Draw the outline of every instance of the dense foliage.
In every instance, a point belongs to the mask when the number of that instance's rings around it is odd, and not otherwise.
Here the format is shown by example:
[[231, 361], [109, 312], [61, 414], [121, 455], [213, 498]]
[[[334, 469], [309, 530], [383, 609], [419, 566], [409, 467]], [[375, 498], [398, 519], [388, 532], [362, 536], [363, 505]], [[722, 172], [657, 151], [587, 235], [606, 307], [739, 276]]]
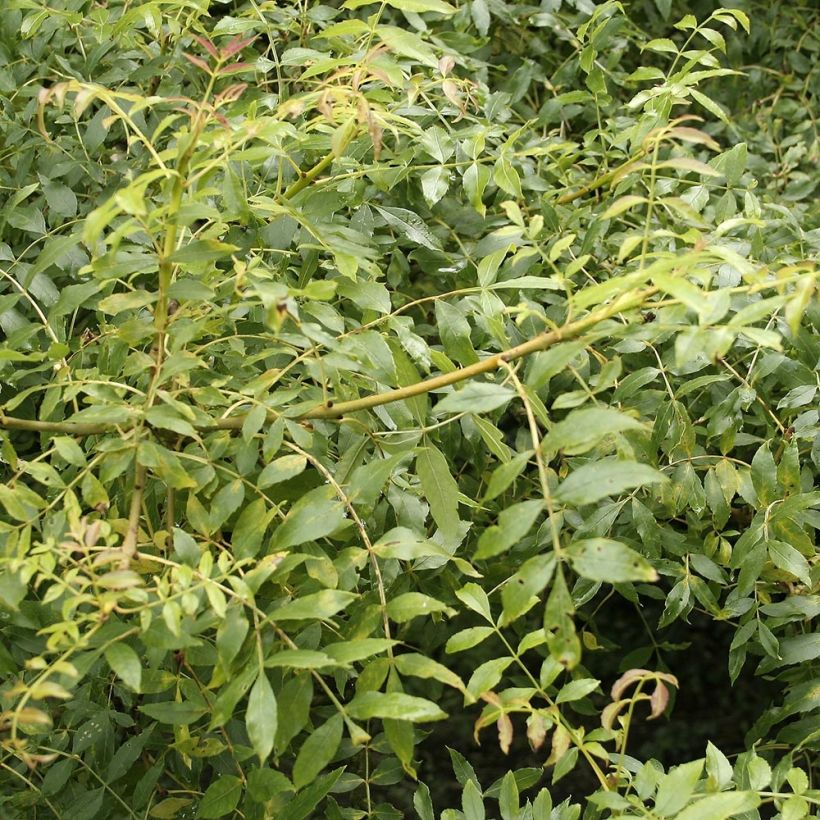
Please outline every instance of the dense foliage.
[[[270, 0], [5, 0], [0, 25], [0, 624], [0, 814], [4, 819], [396, 817], [545, 820], [626, 816], [699, 820], [810, 816], [820, 803], [818, 688], [818, 466], [817, 172], [818, 11], [810, 5], [742, 0], [723, 10], [707, 2], [416, 0], [275, 3]], [[765, 687], [740, 745], [723, 749], [716, 734], [693, 761], [674, 744], [654, 747], [677, 704], [715, 662], [714, 720], [745, 709], [731, 684], [750, 679]], [[715, 647], [700, 660], [684, 650], [704, 621]]]

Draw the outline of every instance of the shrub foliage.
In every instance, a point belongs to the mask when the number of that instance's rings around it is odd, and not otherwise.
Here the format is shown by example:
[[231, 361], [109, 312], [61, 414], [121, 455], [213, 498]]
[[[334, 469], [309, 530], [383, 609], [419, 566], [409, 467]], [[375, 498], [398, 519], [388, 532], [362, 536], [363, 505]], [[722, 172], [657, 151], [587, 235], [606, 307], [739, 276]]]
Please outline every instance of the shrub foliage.
[[[817, 805], [817, 595], [818, 344], [816, 163], [817, 13], [788, 4], [622, 3], [401, 0], [335, 2], [6, 0], [0, 26], [0, 434], [4, 483], [0, 492], [0, 815], [5, 818], [431, 817], [554, 820], [616, 816], [697, 819], [809, 816]], [[706, 747], [700, 760], [637, 758], [629, 732], [658, 733], [698, 666], [678, 664], [670, 630], [685, 636], [690, 618], [705, 618], [733, 634], [721, 679], [727, 689], [743, 673], [775, 683], [742, 748]], [[613, 601], [647, 632], [646, 647], [629, 647], [608, 621]], [[509, 771], [493, 783], [479, 781], [477, 761], [491, 749]], [[434, 743], [475, 732], [443, 770]], [[441, 800], [443, 779], [458, 783], [457, 802]], [[510, 749], [532, 749], [522, 768]], [[571, 771], [572, 798], [557, 799]]]

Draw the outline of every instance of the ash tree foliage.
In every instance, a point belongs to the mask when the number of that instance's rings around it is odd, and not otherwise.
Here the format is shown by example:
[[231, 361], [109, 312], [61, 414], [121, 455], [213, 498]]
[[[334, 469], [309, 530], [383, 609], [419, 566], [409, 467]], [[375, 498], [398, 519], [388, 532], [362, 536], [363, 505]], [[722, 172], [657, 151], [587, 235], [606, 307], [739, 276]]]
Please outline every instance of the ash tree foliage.
[[[817, 166], [818, 25], [813, 4], [542, 1], [540, 5], [489, 0], [284, 0], [5, 0], [0, 29], [0, 815], [4, 818], [446, 818], [522, 820], [629, 817], [687, 820], [816, 816], [818, 724], [818, 505]], [[718, 660], [722, 688], [749, 677], [770, 692], [738, 748], [705, 745], [699, 758], [636, 756], [634, 737], [659, 734], [699, 672], [697, 662], [677, 660], [695, 620], [732, 637]], [[616, 603], [650, 638], [631, 652], [606, 615]], [[490, 754], [502, 774], [489, 783], [478, 764]], [[464, 735], [469, 741], [442, 758], [443, 743]]]

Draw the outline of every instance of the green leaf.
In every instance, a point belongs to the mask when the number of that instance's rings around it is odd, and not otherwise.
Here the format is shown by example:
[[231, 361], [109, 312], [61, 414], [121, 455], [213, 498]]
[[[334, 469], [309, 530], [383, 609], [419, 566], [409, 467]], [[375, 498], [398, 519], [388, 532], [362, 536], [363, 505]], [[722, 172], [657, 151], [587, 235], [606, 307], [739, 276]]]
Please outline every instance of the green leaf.
[[207, 712], [207, 708], [188, 702], [178, 702], [167, 701], [142, 705], [138, 707], [141, 712], [162, 723], [184, 726], [195, 722]]
[[275, 509], [267, 509], [267, 501], [262, 498], [257, 498], [243, 508], [236, 521], [231, 536], [232, 549], [235, 556], [239, 560], [256, 556], [260, 549], [269, 524], [275, 514]]
[[265, 422], [267, 417], [267, 409], [262, 405], [257, 404], [250, 410], [246, 416], [241, 429], [243, 439], [247, 442], [251, 440], [259, 431]]
[[414, 794], [413, 803], [414, 808], [420, 820], [435, 820], [434, 809], [429, 789], [424, 783], [420, 783]]
[[792, 546], [782, 541], [772, 540], [767, 542], [770, 559], [774, 565], [798, 578], [807, 588], [812, 586], [809, 564], [805, 557]]
[[416, 617], [444, 611], [448, 609], [444, 603], [430, 596], [417, 592], [408, 592], [397, 596], [388, 601], [387, 612], [390, 619], [398, 623], [404, 623]]
[[257, 768], [249, 771], [247, 786], [249, 797], [257, 803], [265, 803], [277, 795], [287, 791], [292, 791], [294, 787], [285, 775], [278, 771], [268, 768]]
[[183, 810], [193, 802], [192, 798], [171, 797], [160, 801], [152, 806], [149, 816], [152, 818], [158, 818], [161, 820], [164, 818], [177, 818]]
[[298, 649], [287, 649], [278, 651], [267, 657], [264, 664], [266, 668], [274, 668], [281, 667], [307, 669], [319, 668], [338, 665], [337, 661], [329, 655], [319, 651]]
[[450, 553], [438, 544], [423, 537], [408, 529], [402, 527], [398, 527], [390, 530], [381, 537], [373, 547], [373, 552], [377, 555], [384, 558], [393, 558], [407, 561], [434, 556], [450, 559]]
[[407, 458], [408, 454], [401, 452], [387, 458], [376, 458], [354, 470], [350, 478], [348, 495], [353, 502], [367, 506], [375, 504], [392, 474], [401, 462]]
[[499, 798], [499, 809], [502, 820], [518, 820], [520, 809], [519, 789], [515, 775], [512, 771], [508, 771], [503, 777]]
[[608, 496], [617, 495], [627, 490], [655, 483], [660, 483], [667, 480], [665, 476], [654, 468], [636, 462], [624, 460], [614, 460], [587, 464], [573, 471], [559, 486], [554, 496], [558, 503], [580, 506], [593, 503]]
[[324, 647], [326, 654], [341, 664], [347, 664], [367, 658], [386, 651], [392, 646], [396, 644], [396, 641], [380, 638], [366, 638], [329, 644]]
[[260, 760], [260, 764], [264, 764], [272, 751], [277, 728], [278, 706], [273, 690], [264, 670], [260, 670], [259, 674], [250, 692], [245, 718], [247, 732], [253, 748]]
[[486, 0], [470, 0], [470, 7], [471, 17], [476, 28], [481, 36], [487, 36], [491, 20], [490, 14]]
[[347, 607], [358, 597], [355, 593], [338, 590], [327, 589], [316, 593], [301, 596], [281, 606], [274, 608], [269, 614], [269, 618], [274, 621], [313, 619], [320, 620], [329, 618]]
[[505, 509], [500, 513], [497, 524], [489, 527], [482, 532], [478, 542], [475, 558], [480, 560], [496, 556], [508, 550], [519, 542], [529, 531], [542, 511], [544, 506], [542, 499], [535, 499], [517, 503]]
[[703, 770], [704, 762], [702, 759], [677, 766], [661, 778], [655, 801], [655, 812], [661, 816], [671, 816], [678, 812], [688, 803]]
[[472, 610], [483, 616], [488, 622], [493, 623], [488, 596], [482, 587], [474, 583], [469, 583], [460, 589], [455, 591], [456, 596], [467, 606]]
[[458, 530], [459, 521], [458, 512], [458, 486], [451, 474], [449, 465], [443, 454], [434, 446], [430, 444], [417, 450], [416, 467], [424, 494], [429, 504], [433, 518], [447, 539], [454, 537]]
[[173, 531], [173, 541], [174, 551], [179, 560], [190, 566], [196, 566], [199, 562], [201, 555], [201, 551], [194, 538], [188, 533], [179, 528], [175, 527]]
[[504, 492], [521, 473], [533, 455], [533, 451], [531, 450], [515, 455], [509, 462], [502, 464], [494, 470], [488, 483], [484, 498], [485, 502], [492, 500]]
[[73, 191], [67, 186], [61, 183], [55, 182], [50, 182], [43, 185], [43, 191], [47, 202], [51, 211], [66, 217], [72, 217], [76, 215], [77, 211], [77, 198]]
[[454, 151], [454, 142], [448, 132], [438, 125], [436, 125], [424, 130], [419, 136], [419, 145], [432, 157], [440, 163], [445, 163], [452, 155]]
[[516, 394], [512, 389], [486, 382], [475, 382], [471, 381], [464, 387], [446, 395], [436, 406], [434, 411], [436, 415], [444, 415], [448, 413], [460, 413], [464, 412], [481, 413], [489, 412], [498, 408], [512, 400]]
[[302, 745], [294, 763], [293, 774], [293, 780], [297, 789], [301, 789], [315, 780], [320, 773], [331, 761], [335, 755], [342, 738], [343, 728], [343, 717], [339, 714], [335, 714], [310, 734]]
[[293, 505], [283, 521], [274, 532], [271, 547], [276, 550], [283, 550], [330, 535], [340, 528], [346, 521], [344, 505], [336, 498], [332, 487], [319, 487], [303, 496]]
[[146, 420], [151, 426], [173, 431], [185, 436], [196, 437], [197, 435], [196, 430], [190, 422], [181, 416], [179, 412], [174, 408], [168, 405], [157, 405], [150, 408], [145, 415]]
[[688, 806], [676, 816], [676, 820], [725, 820], [755, 809], [759, 806], [761, 801], [760, 797], [756, 792], [746, 791], [739, 791], [708, 795], [697, 799]]
[[468, 780], [464, 787], [462, 795], [462, 807], [465, 820], [485, 820], [486, 815], [482, 796], [474, 781]]
[[544, 628], [551, 657], [560, 665], [570, 670], [577, 666], [581, 657], [581, 647], [572, 617], [575, 609], [565, 581], [563, 572], [559, 570], [555, 575], [553, 585], [544, 612]]
[[762, 661], [760, 667], [761, 672], [768, 671], [773, 668], [804, 663], [814, 660], [820, 656], [820, 633], [814, 632], [784, 638], [780, 640], [780, 659], [767, 658]]
[[241, 479], [236, 479], [222, 487], [211, 500], [209, 518], [209, 524], [212, 531], [218, 530], [240, 506], [245, 496], [245, 487]]
[[449, 187], [450, 171], [443, 167], [435, 167], [426, 171], [420, 178], [421, 187], [426, 203], [431, 207], [437, 203], [447, 192]]
[[196, 487], [196, 482], [188, 473], [183, 466], [181, 461], [176, 454], [152, 441], [142, 440], [139, 445], [137, 452], [137, 461], [144, 466], [150, 468], [164, 481], [170, 486], [179, 489], [184, 489]]
[[157, 300], [157, 293], [140, 290], [136, 290], [126, 293], [118, 293], [102, 299], [98, 303], [98, 309], [104, 313], [115, 316], [126, 311], [135, 311], [140, 308], [145, 307], [153, 303]]
[[348, 713], [354, 718], [364, 720], [375, 718], [388, 718], [413, 722], [425, 722], [441, 720], [447, 717], [446, 713], [429, 700], [400, 693], [385, 693], [374, 691], [367, 691], [357, 695], [347, 706]]
[[138, 655], [130, 646], [119, 640], [105, 648], [105, 653], [106, 660], [113, 671], [132, 689], [136, 692], [140, 692], [142, 672], [142, 665]]
[[[500, 157], [495, 164], [493, 174], [493, 181], [503, 191], [519, 199], [523, 196], [521, 186], [520, 176], [517, 170], [508, 159], [504, 157]], [[490, 284], [480, 278], [481, 285]]]
[[[441, 246], [438, 240], [418, 214], [403, 208], [385, 207], [374, 205], [374, 209], [379, 212], [390, 226], [396, 229], [412, 242], [432, 250], [440, 250]], [[410, 32], [402, 32], [402, 35], [408, 35]], [[388, 27], [380, 27], [381, 30]]]
[[724, 175], [729, 185], [735, 186], [739, 184], [747, 162], [747, 143], [739, 142], [730, 149], [711, 160], [710, 164]]
[[249, 630], [249, 622], [244, 613], [244, 609], [241, 605], [235, 604], [227, 608], [225, 615], [219, 624], [216, 634], [216, 647], [220, 662], [226, 670], [230, 669], [231, 663], [240, 650]]
[[565, 419], [553, 426], [542, 442], [544, 452], [551, 455], [561, 451], [566, 455], [578, 455], [587, 452], [608, 436], [628, 430], [639, 430], [643, 427], [637, 420], [612, 408], [587, 408], [571, 411]]
[[465, 685], [457, 675], [442, 664], [419, 653], [408, 653], [395, 656], [395, 667], [402, 675], [428, 679], [432, 678], [461, 691], [466, 692]]
[[496, 631], [491, 627], [472, 627], [460, 631], [454, 634], [448, 639], [445, 650], [449, 654], [464, 651], [478, 645]]
[[307, 461], [305, 457], [297, 454], [289, 454], [280, 457], [265, 466], [258, 478], [257, 485], [260, 489], [265, 489], [276, 484], [292, 479], [301, 474], [306, 469]]
[[239, 802], [242, 792], [242, 781], [236, 776], [222, 774], [208, 787], [199, 805], [197, 812], [197, 818], [221, 818], [233, 812]]
[[584, 349], [584, 344], [576, 341], [572, 341], [559, 344], [545, 351], [538, 352], [530, 363], [526, 379], [526, 384], [533, 389], [538, 390], [545, 386], [551, 378], [566, 368]]
[[313, 810], [335, 785], [344, 771], [343, 766], [318, 779], [309, 786], [287, 802], [283, 809], [279, 812], [277, 820], [303, 820], [314, 815]]
[[477, 212], [483, 217], [486, 213], [486, 207], [483, 202], [483, 198], [485, 190], [490, 178], [490, 170], [484, 165], [474, 162], [465, 171], [463, 179], [464, 189], [470, 203]]
[[478, 361], [478, 357], [473, 347], [470, 326], [462, 310], [458, 307], [443, 300], [438, 300], [435, 304], [435, 313], [439, 333], [446, 353], [461, 365], [467, 366]]
[[[399, 10], [418, 13], [432, 12], [448, 16], [456, 12], [456, 8], [442, 0], [386, 0], [388, 5]], [[346, 0], [342, 7], [350, 9], [355, 9], [363, 6], [377, 3], [379, 0]]]
[[707, 742], [706, 757], [706, 770], [709, 777], [709, 782], [711, 789], [717, 791], [725, 789], [731, 782], [733, 773], [732, 765], [723, 753], [715, 746], [711, 742]]
[[509, 667], [512, 662], [512, 658], [507, 657], [491, 659], [479, 665], [474, 671], [467, 684], [468, 691], [473, 697], [477, 698], [484, 693], [493, 689], [500, 681], [505, 670]]
[[203, 264], [219, 260], [239, 250], [237, 246], [211, 239], [193, 241], [172, 253], [168, 259], [172, 264], [191, 265]]
[[641, 582], [652, 582], [658, 579], [657, 573], [644, 557], [621, 542], [603, 538], [591, 538], [574, 542], [567, 548], [566, 552], [574, 570], [580, 575], [591, 580], [610, 583]]
[[502, 623], [506, 625], [511, 623], [526, 612], [538, 602], [538, 596], [550, 581], [556, 566], [556, 559], [553, 553], [534, 556], [523, 563], [518, 571], [508, 579], [502, 588], [502, 598], [503, 612]]
[[777, 481], [777, 469], [772, 455], [767, 444], [763, 444], [756, 452], [752, 460], [751, 469], [752, 482], [761, 508], [768, 506], [780, 496]]
[[555, 699], [556, 703], [562, 703], [571, 702], [582, 699], [600, 687], [600, 681], [589, 678], [582, 678], [584, 679], [573, 680], [564, 685], [559, 691]]

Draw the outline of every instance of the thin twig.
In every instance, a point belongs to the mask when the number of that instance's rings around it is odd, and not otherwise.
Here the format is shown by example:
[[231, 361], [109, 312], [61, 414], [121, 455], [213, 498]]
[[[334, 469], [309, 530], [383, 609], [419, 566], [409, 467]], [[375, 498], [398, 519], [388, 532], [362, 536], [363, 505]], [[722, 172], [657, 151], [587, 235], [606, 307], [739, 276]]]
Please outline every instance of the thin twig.
[[135, 469], [134, 483], [130, 503], [127, 531], [122, 546], [121, 568], [126, 569], [130, 566], [131, 561], [136, 553], [137, 547], [143, 495], [145, 482], [145, 467], [137, 462]]

